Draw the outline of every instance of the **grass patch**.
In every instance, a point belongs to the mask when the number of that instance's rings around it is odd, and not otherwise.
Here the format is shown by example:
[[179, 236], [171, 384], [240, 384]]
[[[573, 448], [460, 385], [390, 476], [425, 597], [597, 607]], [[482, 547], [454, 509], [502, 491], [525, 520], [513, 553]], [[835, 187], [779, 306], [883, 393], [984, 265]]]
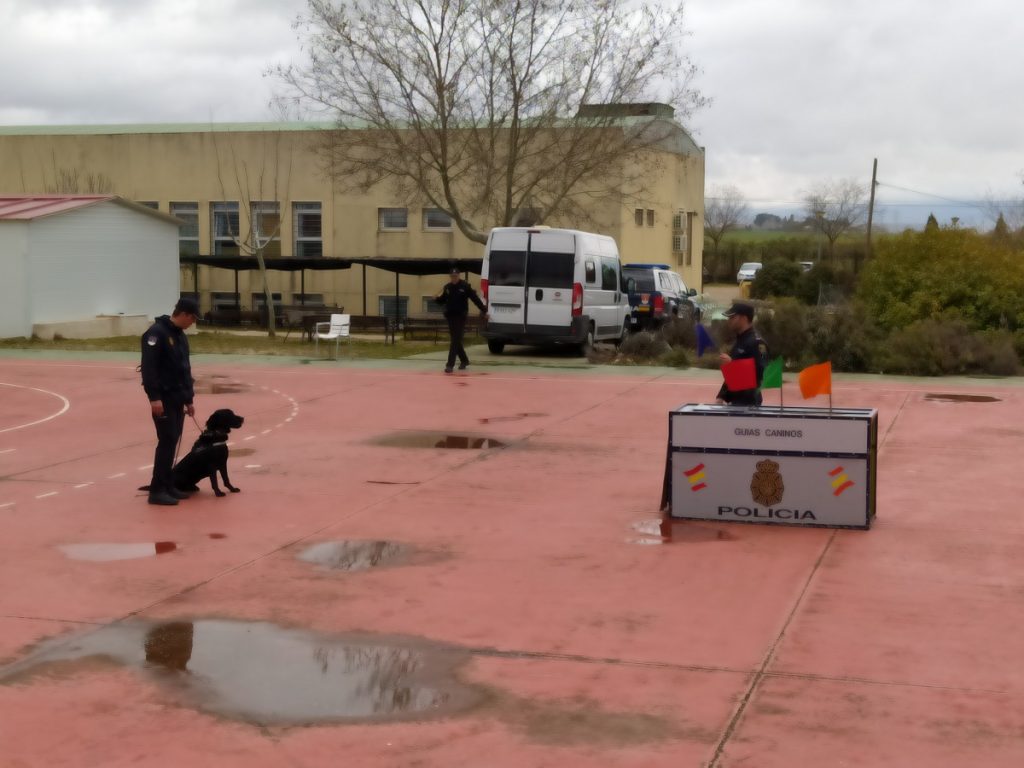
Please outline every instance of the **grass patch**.
[[[293, 338], [284, 341], [283, 335], [273, 338], [262, 335], [245, 335], [214, 331], [202, 331], [188, 337], [192, 354], [218, 354], [261, 355], [306, 358], [316, 355], [314, 343]], [[117, 337], [90, 339], [63, 339], [47, 340], [18, 338], [0, 339], [0, 349], [53, 350], [107, 352], [140, 352], [140, 337], [133, 335]], [[395, 344], [369, 339], [352, 339], [339, 345], [339, 358], [363, 359], [398, 359], [412, 355], [446, 348], [447, 336], [436, 344], [430, 341], [398, 340]], [[333, 353], [333, 343], [320, 350], [320, 355], [325, 357]]]

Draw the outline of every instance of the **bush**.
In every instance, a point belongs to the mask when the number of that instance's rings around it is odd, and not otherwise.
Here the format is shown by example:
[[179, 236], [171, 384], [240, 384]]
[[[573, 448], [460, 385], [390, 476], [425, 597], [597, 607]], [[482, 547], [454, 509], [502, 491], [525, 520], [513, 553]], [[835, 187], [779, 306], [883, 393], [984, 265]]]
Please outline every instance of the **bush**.
[[696, 345], [696, 324], [692, 318], [682, 318], [674, 317], [665, 321], [660, 329], [661, 336], [672, 349], [682, 348], [694, 349]]
[[1024, 327], [1024, 259], [1012, 246], [966, 230], [945, 229], [922, 232], [909, 232], [880, 239], [874, 249], [875, 255], [865, 268], [857, 291], [869, 313], [886, 330], [904, 329], [916, 322], [938, 318], [951, 309], [958, 310], [964, 323], [971, 330], [1006, 328], [1012, 331]]
[[762, 268], [757, 274], [751, 286], [751, 298], [787, 297], [796, 296], [804, 270], [797, 263], [776, 258], [764, 264]]
[[850, 372], [870, 372], [874, 352], [885, 336], [875, 323], [869, 318], [862, 305], [855, 303], [832, 308], [820, 307], [810, 308], [806, 318], [809, 340], [809, 357], [812, 362], [827, 360], [831, 361], [835, 370]]
[[778, 298], [770, 307], [761, 307], [757, 312], [755, 325], [758, 333], [768, 345], [769, 355], [772, 359], [781, 355], [789, 367], [802, 365], [809, 357], [810, 341], [808, 319], [809, 310], [794, 298]]
[[690, 363], [690, 358], [686, 349], [680, 348], [674, 348], [659, 357], [657, 361], [660, 365], [668, 367], [685, 368], [689, 367]]
[[838, 268], [828, 262], [819, 262], [813, 266], [811, 270], [801, 274], [798, 286], [793, 295], [797, 296], [804, 304], [811, 305], [841, 303], [853, 295], [855, 291], [856, 281], [855, 275], [850, 271]]
[[1011, 375], [1018, 372], [1020, 363], [1014, 348], [1014, 338], [1011, 333], [1001, 330], [974, 332], [959, 313], [951, 312], [939, 317], [919, 320], [893, 332], [885, 343], [879, 346], [874, 360], [875, 367], [882, 372], [912, 375], [931, 375], [974, 374]]
[[636, 362], [651, 362], [672, 350], [669, 344], [658, 334], [647, 331], [629, 334], [619, 347], [620, 357]]

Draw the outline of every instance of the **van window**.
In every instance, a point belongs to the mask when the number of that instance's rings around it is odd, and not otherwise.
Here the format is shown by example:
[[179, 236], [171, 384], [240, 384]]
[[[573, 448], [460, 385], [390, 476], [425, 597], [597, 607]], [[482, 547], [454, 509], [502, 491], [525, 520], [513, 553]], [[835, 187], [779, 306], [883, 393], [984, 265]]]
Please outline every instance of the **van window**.
[[529, 262], [529, 276], [528, 283], [530, 288], [572, 288], [573, 280], [575, 256], [570, 253], [531, 252]]
[[595, 262], [591, 260], [587, 260], [585, 263], [585, 282], [589, 284], [593, 284], [597, 282]]
[[630, 268], [628, 265], [623, 268], [623, 277], [627, 280], [631, 278], [634, 280], [635, 290], [643, 292], [652, 292], [656, 290], [654, 278], [654, 274], [651, 269], [637, 268]]
[[601, 289], [614, 291], [618, 290], [619, 280], [618, 281], [619, 267], [618, 262], [614, 259], [602, 257], [601, 261], [602, 281]]
[[488, 279], [491, 286], [516, 286], [521, 287], [525, 285], [525, 271], [526, 253], [521, 251], [490, 251]]

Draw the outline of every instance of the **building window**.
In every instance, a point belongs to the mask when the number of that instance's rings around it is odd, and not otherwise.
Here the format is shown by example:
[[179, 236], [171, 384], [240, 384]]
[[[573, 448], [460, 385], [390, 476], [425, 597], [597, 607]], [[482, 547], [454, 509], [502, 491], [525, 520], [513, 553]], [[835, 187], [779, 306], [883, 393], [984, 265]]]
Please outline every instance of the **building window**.
[[634, 211], [635, 226], [642, 226], [644, 221], [644, 209], [638, 208]]
[[293, 293], [293, 304], [307, 306], [325, 306], [323, 295], [322, 293]]
[[159, 210], [159, 205], [157, 201], [137, 201], [138, 204], [153, 210]]
[[237, 202], [216, 202], [211, 204], [211, 212], [212, 256], [240, 256], [240, 250], [238, 245], [239, 229], [239, 206]]
[[319, 258], [323, 256], [322, 228], [322, 208], [321, 203], [294, 203], [293, 207], [294, 237], [294, 256], [304, 258]]
[[655, 211], [651, 209], [647, 209], [646, 213], [647, 227], [653, 227], [655, 222]]
[[281, 227], [280, 204], [276, 202], [252, 202], [251, 207], [251, 217], [254, 245], [262, 250], [264, 257], [269, 258], [281, 258], [281, 250], [280, 231]]
[[672, 240], [672, 251], [675, 253], [683, 253], [683, 236], [679, 235], [673, 235]]
[[[252, 310], [258, 310], [264, 307], [266, 303], [265, 298], [265, 294], [262, 292], [251, 292], [252, 306]], [[272, 295], [272, 301], [276, 308], [282, 305], [282, 294], [278, 292], [274, 292]]]
[[[378, 296], [378, 311], [379, 315], [392, 318], [396, 317], [396, 296], [392, 294]], [[400, 320], [407, 317], [409, 296], [397, 296], [397, 316]]]
[[423, 228], [426, 230], [439, 230], [450, 231], [452, 227], [452, 221], [450, 216], [440, 209], [434, 208], [423, 209]]
[[170, 207], [170, 214], [183, 222], [179, 229], [179, 256], [199, 256], [199, 242], [198, 202], [171, 202]]
[[443, 314], [444, 306], [436, 302], [432, 296], [422, 296], [422, 313], [429, 315], [439, 315]]
[[378, 226], [380, 231], [408, 230], [408, 212], [407, 208], [378, 208]]
[[231, 309], [240, 308], [240, 295], [232, 292], [213, 292], [211, 295], [212, 310]]
[[677, 211], [673, 216], [672, 222], [672, 226], [673, 230], [681, 230], [683, 227], [683, 214], [681, 211]]

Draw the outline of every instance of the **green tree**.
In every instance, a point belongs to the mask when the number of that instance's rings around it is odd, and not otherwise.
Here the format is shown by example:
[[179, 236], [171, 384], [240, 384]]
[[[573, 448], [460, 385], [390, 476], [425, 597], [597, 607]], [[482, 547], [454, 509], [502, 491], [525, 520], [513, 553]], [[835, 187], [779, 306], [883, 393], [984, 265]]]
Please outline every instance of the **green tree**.
[[926, 222], [925, 231], [930, 232], [939, 230], [939, 224], [937, 219], [934, 215], [934, 213], [930, 213]]
[[467, 239], [483, 243], [491, 226], [518, 224], [524, 215], [539, 223], [556, 215], [585, 221], [595, 198], [645, 197], [658, 156], [652, 150], [679, 140], [682, 129], [670, 113], [658, 109], [644, 121], [623, 116], [623, 104], [650, 101], [656, 92], [683, 120], [707, 101], [691, 83], [698, 70], [676, 43], [686, 35], [681, 2], [646, 2], [638, 6], [607, 0], [309, 0], [307, 15], [298, 21], [310, 57], [306, 64], [276, 70], [291, 88], [291, 103], [333, 116], [338, 127], [320, 148], [332, 177], [341, 184], [365, 190], [387, 180], [397, 193], [443, 210]]
[[995, 240], [1003, 243], [1007, 243], [1011, 240], [1011, 236], [1009, 229], [1002, 212], [1000, 212], [997, 219], [992, 235]]
[[949, 311], [955, 311], [970, 330], [1024, 327], [1024, 263], [1011, 247], [969, 230], [940, 229], [921, 233], [909, 232], [879, 239], [875, 258], [867, 265], [859, 280], [857, 295], [864, 303], [870, 315], [886, 330], [903, 328], [914, 322], [937, 318]]
[[762, 268], [757, 274], [751, 286], [751, 297], [756, 298], [781, 297], [791, 297], [796, 295], [803, 271], [798, 263], [782, 259], [775, 259], [765, 263]]

